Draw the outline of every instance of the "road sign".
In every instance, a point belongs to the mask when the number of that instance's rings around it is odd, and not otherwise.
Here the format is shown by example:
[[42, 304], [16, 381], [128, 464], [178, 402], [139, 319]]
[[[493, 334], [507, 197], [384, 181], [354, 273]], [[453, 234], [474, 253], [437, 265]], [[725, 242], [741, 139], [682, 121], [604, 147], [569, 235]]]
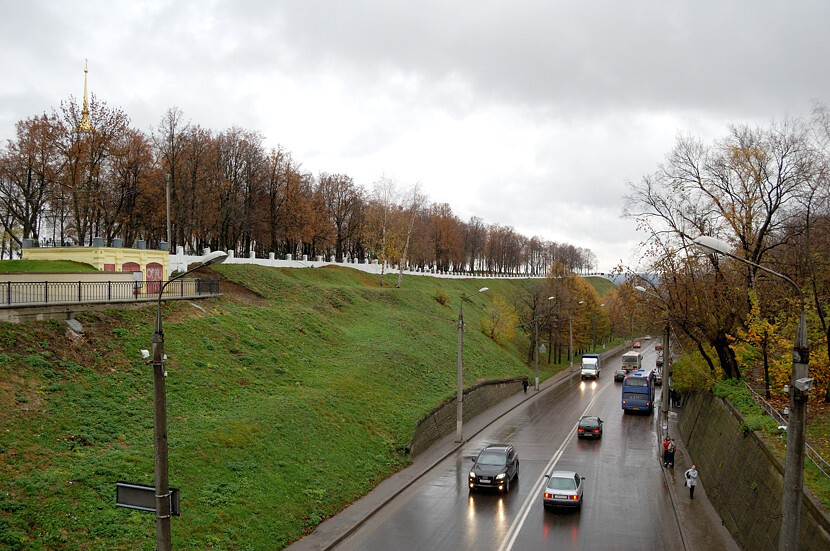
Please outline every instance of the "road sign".
[[[116, 506], [151, 512], [156, 512], [156, 506], [155, 487], [119, 481], [117, 483]], [[171, 510], [171, 514], [175, 516], [180, 516], [180, 501], [178, 488], [170, 488]]]

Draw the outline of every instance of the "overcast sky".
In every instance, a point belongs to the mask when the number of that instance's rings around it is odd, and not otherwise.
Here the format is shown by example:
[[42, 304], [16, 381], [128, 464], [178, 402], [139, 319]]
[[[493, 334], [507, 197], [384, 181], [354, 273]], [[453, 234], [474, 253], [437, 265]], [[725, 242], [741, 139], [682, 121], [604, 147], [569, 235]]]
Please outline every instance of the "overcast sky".
[[517, 232], [593, 250], [601, 271], [607, 271], [620, 262], [635, 266], [637, 243], [643, 239], [632, 221], [620, 219], [626, 184], [654, 171], [682, 133], [710, 142], [726, 135], [728, 124], [769, 125], [773, 119], [809, 116], [814, 102], [829, 103], [830, 1], [713, 0], [640, 1], [476, 0], [356, 0], [38, 1], [0, 0], [0, 52], [3, 74], [0, 83], [0, 139], [13, 139], [15, 122], [56, 109], [69, 95], [82, 98], [84, 60], [89, 59], [89, 88], [99, 99], [126, 112], [135, 127], [151, 133], [169, 107], [179, 107], [187, 120], [218, 132], [234, 125], [263, 134], [268, 147], [284, 146], [307, 172], [346, 173], [368, 190], [384, 175], [405, 189], [419, 182], [432, 202], [449, 203], [456, 215], [514, 227]]

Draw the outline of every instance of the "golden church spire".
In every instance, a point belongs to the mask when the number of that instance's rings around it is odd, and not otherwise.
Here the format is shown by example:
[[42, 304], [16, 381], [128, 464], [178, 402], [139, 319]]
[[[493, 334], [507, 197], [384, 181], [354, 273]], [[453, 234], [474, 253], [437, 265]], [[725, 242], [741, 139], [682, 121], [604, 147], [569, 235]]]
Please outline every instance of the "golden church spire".
[[85, 75], [84, 80], [84, 89], [83, 106], [81, 116], [81, 122], [75, 129], [76, 132], [90, 132], [95, 131], [90, 121], [89, 116], [87, 86], [88, 60], [85, 60], [85, 67], [84, 71]]

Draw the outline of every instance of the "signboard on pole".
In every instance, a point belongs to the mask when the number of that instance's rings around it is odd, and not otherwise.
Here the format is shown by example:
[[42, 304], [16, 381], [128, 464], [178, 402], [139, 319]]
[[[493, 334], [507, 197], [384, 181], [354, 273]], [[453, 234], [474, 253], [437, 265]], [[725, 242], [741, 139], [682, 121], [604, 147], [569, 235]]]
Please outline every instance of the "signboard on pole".
[[[155, 486], [142, 485], [119, 481], [117, 483], [116, 506], [151, 512], [156, 512]], [[180, 501], [178, 488], [170, 488], [171, 514], [175, 516], [180, 516]]]

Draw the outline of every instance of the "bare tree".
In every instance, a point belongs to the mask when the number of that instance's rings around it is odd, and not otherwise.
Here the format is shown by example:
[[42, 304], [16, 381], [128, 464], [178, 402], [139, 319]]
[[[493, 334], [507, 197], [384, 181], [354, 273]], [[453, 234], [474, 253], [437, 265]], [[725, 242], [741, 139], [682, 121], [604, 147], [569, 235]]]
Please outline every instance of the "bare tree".
[[426, 197], [421, 191], [420, 184], [415, 184], [409, 191], [405, 203], [405, 209], [407, 213], [408, 221], [404, 246], [399, 263], [399, 270], [396, 288], [401, 288], [403, 271], [408, 259], [408, 252], [415, 222], [419, 213], [426, 201]]

